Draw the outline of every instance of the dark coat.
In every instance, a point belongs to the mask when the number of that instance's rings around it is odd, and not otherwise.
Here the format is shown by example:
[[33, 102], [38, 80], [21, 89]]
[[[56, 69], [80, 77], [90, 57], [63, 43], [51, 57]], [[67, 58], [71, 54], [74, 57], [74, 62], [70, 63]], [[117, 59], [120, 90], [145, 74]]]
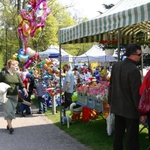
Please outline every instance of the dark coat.
[[133, 61], [127, 58], [125, 60], [121, 62], [117, 62], [112, 68], [110, 83], [109, 93], [108, 98], [108, 102], [111, 106], [111, 112], [117, 115], [121, 115], [120, 116], [132, 119], [136, 119], [139, 117], [138, 106], [140, 98], [139, 91], [139, 89], [141, 85], [141, 77], [139, 69], [137, 67]]

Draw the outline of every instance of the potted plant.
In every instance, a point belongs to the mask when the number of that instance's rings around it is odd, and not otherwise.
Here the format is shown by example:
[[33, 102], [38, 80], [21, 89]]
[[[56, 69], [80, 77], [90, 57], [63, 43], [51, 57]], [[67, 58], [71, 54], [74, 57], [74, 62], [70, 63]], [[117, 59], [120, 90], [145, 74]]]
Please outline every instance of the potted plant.
[[137, 42], [140, 46], [141, 44], [141, 48], [144, 53], [150, 53], [150, 39], [146, 40], [141, 40], [138, 42]]
[[103, 49], [104, 50], [105, 50], [106, 55], [111, 56], [109, 55], [113, 55], [114, 51], [117, 47], [117, 40], [102, 40], [100, 41], [99, 42], [99, 47]]

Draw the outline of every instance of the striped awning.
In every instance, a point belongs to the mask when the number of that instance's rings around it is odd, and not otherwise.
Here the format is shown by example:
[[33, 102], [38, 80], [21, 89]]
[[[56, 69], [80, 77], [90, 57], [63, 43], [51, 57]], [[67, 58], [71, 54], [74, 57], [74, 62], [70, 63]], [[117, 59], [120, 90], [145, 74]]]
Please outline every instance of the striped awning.
[[60, 29], [59, 32], [59, 44], [75, 43], [79, 43], [96, 42], [102, 39], [106, 39], [107, 37], [107, 33], [110, 32], [117, 33], [117, 29], [121, 29], [122, 35], [123, 36], [127, 36], [134, 33], [134, 34], [140, 32], [146, 32], [149, 30], [150, 22], [149, 23], [150, 17], [150, 1], [148, 0], [120, 0], [117, 4], [98, 18], [86, 21], [75, 26]]

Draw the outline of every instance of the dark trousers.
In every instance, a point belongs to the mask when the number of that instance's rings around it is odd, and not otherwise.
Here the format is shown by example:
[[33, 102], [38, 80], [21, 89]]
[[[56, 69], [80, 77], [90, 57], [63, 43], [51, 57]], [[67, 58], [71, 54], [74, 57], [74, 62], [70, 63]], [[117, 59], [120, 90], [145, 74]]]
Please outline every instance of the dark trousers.
[[150, 111], [147, 115], [148, 128], [148, 134], [150, 140]]
[[22, 103], [20, 105], [20, 112], [23, 113], [24, 111], [25, 110], [27, 114], [31, 113], [30, 108], [30, 107]]
[[66, 92], [64, 93], [65, 99], [65, 103], [64, 107], [66, 108], [69, 107], [72, 102], [72, 93], [68, 93]]
[[116, 115], [115, 116], [115, 130], [114, 139], [113, 150], [123, 150], [123, 139], [125, 131], [126, 129], [126, 150], [139, 150], [139, 142], [138, 138], [139, 132], [139, 119], [132, 119], [126, 118]]
[[28, 92], [28, 96], [26, 100], [29, 102], [31, 102], [31, 98], [32, 92]]
[[46, 101], [43, 97], [42, 99], [42, 96], [38, 96], [39, 110], [40, 113], [43, 113], [47, 111], [47, 106]]

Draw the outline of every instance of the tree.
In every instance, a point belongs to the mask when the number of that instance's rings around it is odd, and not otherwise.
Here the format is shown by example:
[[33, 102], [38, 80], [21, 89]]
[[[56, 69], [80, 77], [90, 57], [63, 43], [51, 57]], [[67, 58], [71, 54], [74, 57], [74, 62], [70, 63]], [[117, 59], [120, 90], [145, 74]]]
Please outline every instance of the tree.
[[[18, 47], [17, 33], [15, 24], [16, 24], [15, 20], [14, 20], [16, 13], [16, 11], [14, 7], [14, 3], [10, 0], [4, 0], [6, 1], [0, 0], [0, 7], [1, 5], [0, 9], [1, 15], [0, 13], [1, 19], [1, 28], [2, 34], [0, 36], [2, 40], [2, 46], [0, 50], [4, 55], [5, 53], [6, 59], [8, 55], [8, 58], [11, 58], [11, 55], [16, 52], [17, 49], [18, 51], [19, 45]], [[4, 56], [4, 62], [6, 61]]]
[[[45, 23], [45, 27], [43, 29], [40, 33], [41, 34], [37, 34], [32, 38], [31, 36], [29, 39], [29, 47], [36, 51], [43, 51], [47, 49], [51, 44], [54, 45], [58, 45], [58, 33], [59, 29], [75, 25], [76, 23], [80, 23], [88, 19], [86, 18], [78, 18], [78, 16], [76, 16], [72, 17], [70, 13], [66, 10], [74, 6], [71, 4], [67, 6], [64, 6], [57, 2], [57, 0], [53, 0], [49, 1], [47, 0], [48, 7], [52, 10], [50, 14], [47, 18]], [[17, 32], [17, 29], [19, 25], [18, 16], [20, 12], [20, 9], [25, 9], [26, 7], [27, 0], [0, 0], [0, 7], [1, 25], [5, 27], [5, 25], [7, 25], [7, 29], [12, 28], [12, 30], [8, 30], [7, 35], [7, 45], [9, 54], [9, 58], [13, 58], [12, 57], [13, 54], [18, 53], [18, 50], [22, 47], [22, 41], [19, 36]], [[4, 53], [6, 50], [6, 28], [4, 28], [0, 35], [0, 39], [2, 43], [0, 45], [0, 51]], [[72, 52], [73, 50], [77, 52], [76, 46], [78, 45], [71, 45], [68, 48], [66, 44], [66, 48], [67, 50], [70, 48]], [[85, 51], [87, 46], [84, 45], [86, 44], [80, 44], [77, 46], [79, 46], [80, 49]], [[75, 54], [77, 55], [79, 54], [77, 53]], [[81, 50], [80, 53], [78, 53], [81, 54]]]

